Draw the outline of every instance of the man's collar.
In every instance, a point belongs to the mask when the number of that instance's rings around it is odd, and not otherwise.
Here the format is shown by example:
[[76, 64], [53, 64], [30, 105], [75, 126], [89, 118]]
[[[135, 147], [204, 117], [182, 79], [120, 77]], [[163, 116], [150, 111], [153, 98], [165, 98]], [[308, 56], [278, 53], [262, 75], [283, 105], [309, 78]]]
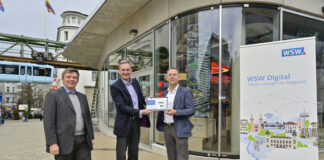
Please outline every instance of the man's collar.
[[68, 95], [69, 93], [73, 94], [77, 93], [76, 89], [75, 88], [73, 92], [72, 92], [66, 88], [65, 87], [64, 85], [63, 87]]
[[[179, 82], [177, 85], [173, 90], [173, 92], [176, 92], [179, 86]], [[168, 88], [168, 92], [170, 92], [170, 85]]]
[[130, 82], [127, 81], [121, 78], [122, 82], [126, 85], [133, 83], [132, 82], [132, 78], [130, 78]]

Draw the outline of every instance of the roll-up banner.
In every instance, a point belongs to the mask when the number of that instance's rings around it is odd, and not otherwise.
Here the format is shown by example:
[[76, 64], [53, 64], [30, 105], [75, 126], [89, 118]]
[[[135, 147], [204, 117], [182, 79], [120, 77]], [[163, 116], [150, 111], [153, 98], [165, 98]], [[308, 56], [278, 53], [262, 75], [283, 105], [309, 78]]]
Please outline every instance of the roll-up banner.
[[315, 37], [306, 38], [273, 42], [253, 45], [241, 46], [240, 51], [240, 160], [301, 160], [318, 160], [318, 134], [317, 111], [316, 69]]

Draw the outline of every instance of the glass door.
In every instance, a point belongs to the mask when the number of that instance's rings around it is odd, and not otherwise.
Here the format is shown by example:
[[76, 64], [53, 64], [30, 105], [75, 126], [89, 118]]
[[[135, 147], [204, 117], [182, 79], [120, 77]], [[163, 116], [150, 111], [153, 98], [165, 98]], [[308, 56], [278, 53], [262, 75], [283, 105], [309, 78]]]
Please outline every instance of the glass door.
[[[153, 69], [151, 68], [147, 68], [149, 69], [146, 69], [138, 71], [132, 73], [132, 77], [137, 79], [138, 80], [144, 97], [153, 96]], [[149, 128], [141, 127], [140, 143], [145, 147], [148, 149], [151, 149], [152, 138], [153, 128], [153, 120], [152, 115], [154, 114], [150, 114], [151, 127]]]

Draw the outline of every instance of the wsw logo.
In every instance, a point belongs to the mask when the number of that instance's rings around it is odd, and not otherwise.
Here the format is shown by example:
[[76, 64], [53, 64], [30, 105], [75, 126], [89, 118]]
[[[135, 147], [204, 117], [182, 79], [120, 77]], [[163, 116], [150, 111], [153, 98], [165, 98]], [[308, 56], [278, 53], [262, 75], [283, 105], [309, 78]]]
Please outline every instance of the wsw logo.
[[306, 54], [305, 50], [304, 52], [304, 47], [299, 47], [301, 48], [294, 48], [286, 49], [282, 49], [282, 57], [295, 56], [307, 55]]

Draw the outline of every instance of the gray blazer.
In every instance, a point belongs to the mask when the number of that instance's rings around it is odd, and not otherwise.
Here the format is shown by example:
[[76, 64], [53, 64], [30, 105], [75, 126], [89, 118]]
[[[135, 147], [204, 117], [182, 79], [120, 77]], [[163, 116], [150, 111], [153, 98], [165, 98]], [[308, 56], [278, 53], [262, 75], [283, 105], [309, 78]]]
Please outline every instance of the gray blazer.
[[[174, 124], [176, 129], [176, 133], [178, 137], [189, 137], [192, 135], [191, 131], [194, 126], [193, 125], [189, 120], [190, 116], [194, 115], [195, 111], [195, 108], [193, 99], [193, 95], [190, 89], [179, 86], [177, 90], [173, 105], [175, 110], [176, 110], [176, 115], [173, 116], [174, 120]], [[164, 131], [164, 112], [160, 111], [158, 114], [156, 127], [158, 131]], [[162, 94], [164, 98], [168, 94], [168, 90], [165, 90]]]
[[[44, 111], [44, 127], [46, 142], [46, 151], [49, 152], [49, 146], [56, 143], [59, 147], [59, 151], [60, 155], [65, 155], [71, 153], [73, 148], [74, 140], [74, 136], [76, 121], [76, 114], [74, 108], [70, 99], [68, 95], [62, 86], [59, 90], [50, 92], [46, 95], [44, 105], [45, 106]], [[92, 150], [92, 144], [91, 140], [94, 139], [93, 127], [90, 113], [86, 96], [84, 94], [77, 92], [77, 95], [80, 102], [84, 123], [87, 140], [90, 149]]]

